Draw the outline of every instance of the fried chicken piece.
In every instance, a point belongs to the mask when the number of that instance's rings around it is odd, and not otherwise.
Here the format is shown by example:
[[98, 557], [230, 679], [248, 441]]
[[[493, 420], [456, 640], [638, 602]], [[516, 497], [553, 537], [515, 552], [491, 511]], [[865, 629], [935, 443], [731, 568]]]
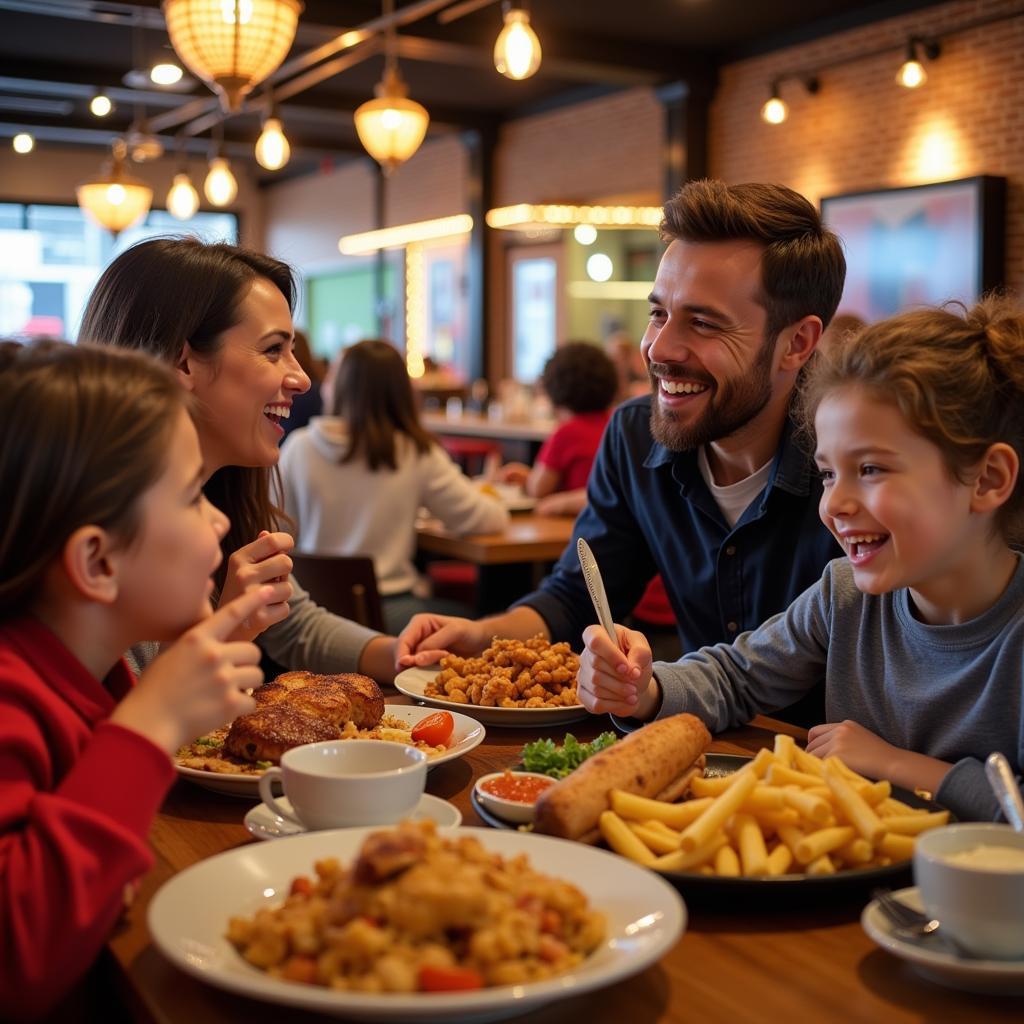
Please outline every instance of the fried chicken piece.
[[290, 692], [288, 688], [279, 684], [276, 682], [268, 682], [254, 690], [252, 696], [258, 707], [267, 707], [278, 703], [284, 700], [288, 697]]
[[329, 680], [342, 687], [352, 705], [352, 720], [359, 729], [372, 729], [378, 725], [384, 713], [384, 696], [379, 686], [372, 678], [358, 673], [344, 673], [321, 677], [324, 681]]
[[371, 833], [365, 840], [353, 868], [353, 878], [358, 884], [373, 885], [406, 870], [424, 858], [427, 847], [426, 834], [409, 823], [402, 823], [395, 829]]
[[329, 723], [339, 728], [354, 718], [353, 705], [344, 687], [329, 682], [316, 682], [288, 693], [284, 703], [287, 707]]
[[289, 691], [302, 688], [306, 686], [320, 678], [313, 673], [306, 671], [293, 671], [280, 674], [273, 681], [273, 683], [280, 685]]
[[279, 762], [282, 754], [287, 750], [303, 744], [339, 738], [340, 732], [337, 726], [323, 720], [304, 714], [282, 702], [277, 704], [259, 708], [255, 711], [238, 717], [231, 725], [224, 746], [228, 753], [245, 760]]

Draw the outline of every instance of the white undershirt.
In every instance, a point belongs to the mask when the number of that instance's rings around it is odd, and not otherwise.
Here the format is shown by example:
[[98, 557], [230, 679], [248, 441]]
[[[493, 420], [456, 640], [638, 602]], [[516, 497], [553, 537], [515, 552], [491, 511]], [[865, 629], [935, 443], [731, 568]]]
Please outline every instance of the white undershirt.
[[714, 498], [730, 528], [734, 527], [747, 508], [764, 489], [770, 475], [772, 459], [749, 476], [733, 484], [722, 486], [716, 484], [706, 454], [706, 446], [701, 446], [698, 452], [698, 464], [700, 472], [711, 494]]

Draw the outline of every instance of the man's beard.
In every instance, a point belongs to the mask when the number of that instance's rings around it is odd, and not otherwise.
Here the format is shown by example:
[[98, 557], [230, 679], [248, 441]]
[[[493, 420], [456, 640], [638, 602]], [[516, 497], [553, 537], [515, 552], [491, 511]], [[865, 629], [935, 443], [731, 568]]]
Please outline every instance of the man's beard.
[[[752, 420], [767, 404], [771, 397], [771, 363], [774, 347], [774, 339], [763, 344], [749, 370], [741, 377], [716, 387], [712, 378], [696, 374], [676, 363], [651, 363], [649, 369], [654, 393], [651, 410], [650, 427], [653, 439], [671, 451], [689, 451], [732, 435]], [[688, 425], [680, 424], [671, 412], [666, 412], [661, 405], [659, 375], [699, 381], [709, 385], [710, 395], [706, 408], [697, 421]]]

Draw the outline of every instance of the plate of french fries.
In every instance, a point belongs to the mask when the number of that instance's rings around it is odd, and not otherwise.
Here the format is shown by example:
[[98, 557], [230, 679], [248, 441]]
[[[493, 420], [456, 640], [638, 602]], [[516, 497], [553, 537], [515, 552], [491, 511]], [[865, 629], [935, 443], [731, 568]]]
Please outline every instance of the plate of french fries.
[[776, 888], [865, 886], [889, 883], [909, 870], [917, 835], [950, 822], [949, 812], [888, 782], [866, 779], [834, 757], [819, 759], [798, 747], [790, 736], [776, 735], [774, 749], [762, 749], [756, 757], [708, 753], [704, 775], [692, 778], [685, 800], [673, 803], [647, 799], [617, 789], [610, 793], [610, 808], [601, 815], [599, 826], [603, 840], [616, 852], [663, 874], [689, 891], [703, 888], [715, 891]]

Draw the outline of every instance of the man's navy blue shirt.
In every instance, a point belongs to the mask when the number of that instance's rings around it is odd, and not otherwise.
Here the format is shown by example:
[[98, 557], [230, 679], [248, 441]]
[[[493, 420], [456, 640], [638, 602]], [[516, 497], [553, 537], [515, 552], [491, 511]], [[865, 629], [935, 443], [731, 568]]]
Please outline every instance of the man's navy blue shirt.
[[555, 640], [566, 640], [579, 650], [583, 628], [597, 621], [576, 556], [576, 539], [583, 536], [592, 547], [604, 580], [613, 615], [621, 622], [637, 603], [650, 579], [660, 572], [672, 607], [683, 653], [733, 638], [786, 608], [804, 589], [820, 580], [825, 564], [843, 552], [817, 515], [822, 486], [812, 458], [793, 441], [793, 424], [787, 424], [765, 488], [730, 529], [699, 471], [697, 451], [674, 452], [653, 441], [650, 431], [650, 395], [626, 402], [615, 411], [607, 427], [588, 484], [588, 503], [577, 519], [571, 543], [539, 589], [516, 603], [530, 606], [542, 616]]

